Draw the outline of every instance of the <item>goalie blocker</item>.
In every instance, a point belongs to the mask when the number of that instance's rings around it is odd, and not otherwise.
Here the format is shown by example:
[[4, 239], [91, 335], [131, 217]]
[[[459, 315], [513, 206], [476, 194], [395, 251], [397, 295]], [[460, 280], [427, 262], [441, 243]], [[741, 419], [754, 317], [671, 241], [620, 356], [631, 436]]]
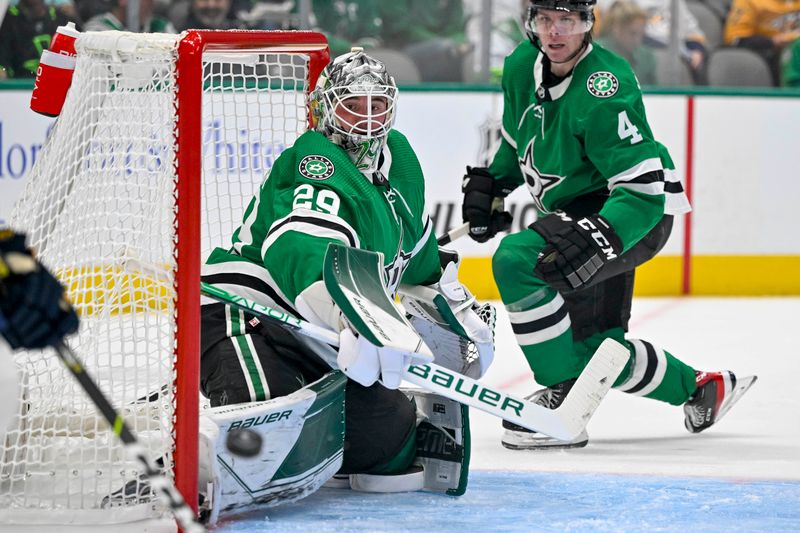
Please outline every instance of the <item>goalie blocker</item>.
[[[226, 515], [288, 503], [308, 496], [330, 481], [342, 466], [345, 420], [345, 391], [348, 381], [340, 371], [332, 371], [319, 380], [290, 395], [261, 402], [211, 408], [201, 413], [200, 432], [200, 462], [199, 491], [203, 495], [201, 512], [211, 525]], [[356, 473], [336, 476], [337, 486], [370, 492], [394, 492], [424, 490], [460, 495], [466, 491], [470, 453], [468, 407], [432, 393], [416, 390], [403, 390], [404, 395], [416, 406], [416, 428], [411, 443], [414, 456], [413, 464], [403, 472], [389, 475]], [[226, 445], [227, 435], [239, 429], [248, 429], [257, 433], [263, 442], [260, 452], [250, 459], [231, 454]]]

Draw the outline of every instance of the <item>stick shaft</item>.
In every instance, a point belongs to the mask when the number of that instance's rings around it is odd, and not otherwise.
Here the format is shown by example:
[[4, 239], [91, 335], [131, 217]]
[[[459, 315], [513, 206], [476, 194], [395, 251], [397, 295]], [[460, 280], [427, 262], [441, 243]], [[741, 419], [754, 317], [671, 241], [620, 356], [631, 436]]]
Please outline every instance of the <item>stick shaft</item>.
[[[570, 394], [560, 408], [553, 410], [484, 385], [473, 379], [435, 364], [412, 365], [406, 369], [403, 379], [430, 391], [530, 429], [564, 440], [572, 439], [582, 431], [600, 401], [606, 393], [627, 359], [627, 351], [620, 347], [623, 353], [609, 353], [601, 347], [579, 379], [581, 385], [579, 394]], [[338, 346], [339, 339], [336, 333], [269, 307], [264, 306], [201, 281], [201, 293], [215, 300], [241, 309], [332, 346]], [[337, 369], [335, 360], [326, 362]]]
[[437, 242], [439, 246], [444, 246], [460, 238], [465, 235], [469, 233], [469, 223], [465, 223], [461, 225], [453, 228], [443, 235], [437, 238]]
[[56, 352], [67, 368], [77, 380], [86, 393], [109, 424], [113, 432], [120, 438], [130, 455], [141, 465], [153, 491], [170, 509], [183, 531], [191, 533], [200, 533], [206, 531], [205, 527], [197, 521], [194, 513], [174, 486], [160, 471], [147, 454], [123, 419], [87, 372], [75, 353], [65, 343], [61, 342], [55, 346]]

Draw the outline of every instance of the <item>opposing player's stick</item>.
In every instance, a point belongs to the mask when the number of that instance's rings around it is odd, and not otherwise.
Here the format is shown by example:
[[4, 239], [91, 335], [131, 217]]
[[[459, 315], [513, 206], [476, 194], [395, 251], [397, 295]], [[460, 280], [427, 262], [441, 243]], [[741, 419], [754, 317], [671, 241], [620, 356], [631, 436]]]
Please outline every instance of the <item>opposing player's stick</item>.
[[193, 511], [187, 504], [182, 496], [167, 477], [160, 473], [158, 468], [149, 457], [123, 419], [87, 372], [74, 352], [64, 342], [60, 342], [54, 346], [58, 356], [73, 375], [109, 424], [113, 432], [120, 438], [129, 454], [144, 468], [144, 474], [154, 492], [170, 509], [183, 531], [191, 533], [203, 533], [208, 530], [198, 521]]
[[[569, 440], [579, 435], [627, 361], [629, 353], [623, 346], [608, 338], [600, 346], [578, 379], [564, 402], [556, 409], [549, 409], [529, 401], [486, 386], [468, 377], [434, 364], [412, 365], [405, 370], [404, 379], [422, 388], [478, 409], [532, 430], [563, 440]], [[201, 281], [201, 294], [278, 324], [297, 333], [332, 346], [338, 346], [340, 336], [335, 332], [300, 319], [281, 311], [257, 303]], [[334, 368], [338, 367], [334, 358], [326, 362]]]

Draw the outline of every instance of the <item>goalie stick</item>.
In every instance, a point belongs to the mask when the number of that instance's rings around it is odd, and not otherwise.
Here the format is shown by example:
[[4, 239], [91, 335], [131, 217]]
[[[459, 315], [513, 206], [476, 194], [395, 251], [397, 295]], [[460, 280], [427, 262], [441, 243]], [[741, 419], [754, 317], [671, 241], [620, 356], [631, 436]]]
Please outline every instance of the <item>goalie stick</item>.
[[[608, 339], [602, 343], [561, 406], [553, 410], [484, 385], [475, 380], [432, 363], [421, 365], [411, 365], [405, 371], [403, 379], [422, 388], [538, 432], [563, 440], [569, 440], [580, 434], [595, 410], [628, 360], [628, 350], [615, 341]], [[284, 312], [262, 305], [201, 281], [201, 293], [210, 298], [243, 310], [278, 324], [297, 333], [332, 346], [338, 346], [339, 336], [336, 332], [297, 318]], [[333, 368], [337, 368], [335, 358], [326, 362]], [[364, 299], [362, 294], [361, 303], [372, 303]]]
[[203, 533], [208, 530], [198, 521], [194, 512], [168, 478], [161, 473], [156, 465], [148, 456], [136, 437], [119, 414], [86, 371], [82, 363], [74, 352], [64, 342], [60, 342], [53, 347], [64, 364], [73, 375], [108, 423], [113, 433], [117, 435], [123, 443], [130, 456], [136, 460], [144, 470], [144, 475], [150, 483], [151, 490], [167, 505], [183, 531], [189, 533]]

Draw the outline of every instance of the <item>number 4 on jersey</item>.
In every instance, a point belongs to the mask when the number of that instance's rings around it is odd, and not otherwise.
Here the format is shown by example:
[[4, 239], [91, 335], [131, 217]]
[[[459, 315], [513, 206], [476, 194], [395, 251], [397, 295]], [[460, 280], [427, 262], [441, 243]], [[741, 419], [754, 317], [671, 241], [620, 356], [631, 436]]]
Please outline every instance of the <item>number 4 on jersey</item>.
[[623, 140], [630, 137], [630, 144], [633, 145], [643, 140], [642, 136], [639, 132], [636, 126], [633, 125], [629, 119], [625, 110], [622, 110], [618, 116], [618, 136]]

